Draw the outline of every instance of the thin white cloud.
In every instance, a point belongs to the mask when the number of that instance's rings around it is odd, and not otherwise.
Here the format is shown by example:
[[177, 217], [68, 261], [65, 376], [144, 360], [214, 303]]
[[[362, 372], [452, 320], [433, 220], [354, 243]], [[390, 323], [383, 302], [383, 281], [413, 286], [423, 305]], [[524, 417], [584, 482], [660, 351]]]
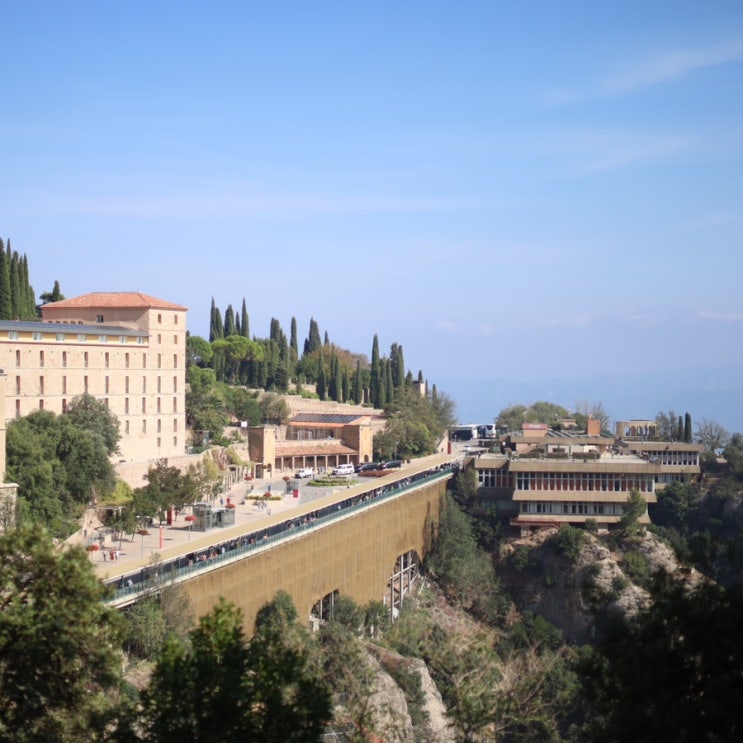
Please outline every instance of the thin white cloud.
[[641, 60], [624, 70], [606, 78], [601, 81], [602, 92], [609, 95], [630, 93], [643, 88], [675, 80], [692, 71], [737, 62], [743, 60], [743, 39], [703, 48], [668, 51]]
[[697, 317], [703, 320], [707, 320], [715, 322], [734, 323], [743, 322], [743, 312], [733, 312], [703, 311], [697, 312]]
[[458, 324], [450, 320], [446, 320], [444, 321], [440, 321], [435, 324], [435, 328], [449, 332], [454, 333], [459, 331], [459, 327]]
[[542, 104], [553, 107], [563, 106], [603, 97], [626, 95], [653, 86], [674, 81], [694, 71], [743, 61], [743, 40], [735, 40], [706, 47], [674, 50], [658, 53], [636, 61], [620, 70], [586, 86], [583, 90], [564, 87], [557, 87], [542, 94]]
[[603, 143], [593, 151], [580, 167], [581, 172], [592, 173], [621, 169], [640, 164], [668, 160], [692, 150], [696, 143], [696, 138], [671, 134], [661, 135], [636, 132], [606, 137]]
[[576, 129], [557, 132], [542, 142], [541, 151], [545, 157], [566, 157], [572, 164], [571, 168], [572, 174], [584, 175], [622, 169], [648, 163], [662, 162], [688, 155], [706, 145], [697, 137], [681, 134], [595, 128], [597, 129]]

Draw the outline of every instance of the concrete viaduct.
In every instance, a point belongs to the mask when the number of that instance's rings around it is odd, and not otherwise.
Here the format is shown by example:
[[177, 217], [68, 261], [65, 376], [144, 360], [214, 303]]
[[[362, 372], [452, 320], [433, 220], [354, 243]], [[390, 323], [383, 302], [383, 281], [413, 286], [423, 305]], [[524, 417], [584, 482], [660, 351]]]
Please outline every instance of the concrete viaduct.
[[[439, 520], [453, 461], [451, 456], [440, 455], [416, 462], [381, 478], [372, 478], [298, 508], [275, 515], [258, 529], [249, 525], [213, 530], [207, 536], [180, 546], [178, 555], [162, 554], [163, 568], [169, 562], [178, 568], [171, 573], [164, 570], [158, 580], [180, 584], [188, 596], [196, 617], [208, 614], [221, 596], [234, 604], [243, 612], [247, 632], [252, 632], [257, 611], [282, 589], [292, 597], [301, 619], [323, 612], [323, 601], [332, 602], [332, 596], [338, 593], [348, 596], [362, 606], [373, 600], [383, 600], [389, 606], [397, 605], [431, 546]], [[149, 584], [127, 589], [121, 576], [108, 574], [108, 582], [121, 587], [112, 603], [120, 607], [131, 603], [153, 587], [152, 571], [156, 569], [149, 566]], [[184, 556], [206, 547], [208, 543], [241, 545], [205, 563], [188, 566]], [[261, 536], [271, 524], [284, 530], [268, 538]]]

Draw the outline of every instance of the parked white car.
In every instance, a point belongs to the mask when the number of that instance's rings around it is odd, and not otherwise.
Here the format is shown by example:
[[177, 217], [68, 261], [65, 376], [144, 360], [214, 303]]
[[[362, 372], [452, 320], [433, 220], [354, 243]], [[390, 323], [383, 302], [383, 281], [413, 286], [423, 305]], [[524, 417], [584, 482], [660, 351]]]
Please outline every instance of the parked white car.
[[355, 474], [355, 469], [354, 465], [349, 463], [350, 464], [343, 464], [336, 466], [333, 470], [332, 475], [351, 475]]
[[313, 468], [302, 468], [297, 471], [295, 475], [296, 478], [304, 479], [307, 478], [313, 478], [315, 473]]

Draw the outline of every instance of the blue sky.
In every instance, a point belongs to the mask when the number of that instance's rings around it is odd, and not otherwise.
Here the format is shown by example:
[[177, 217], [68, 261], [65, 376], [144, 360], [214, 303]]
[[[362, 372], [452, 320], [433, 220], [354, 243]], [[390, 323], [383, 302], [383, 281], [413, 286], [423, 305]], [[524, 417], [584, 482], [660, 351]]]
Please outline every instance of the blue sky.
[[211, 297], [223, 311], [246, 298], [253, 334], [267, 336], [272, 316], [287, 330], [293, 315], [304, 338], [312, 315], [340, 346], [369, 354], [375, 332], [384, 351], [393, 341], [403, 345], [407, 365], [454, 398], [462, 420], [491, 420], [506, 404], [547, 399], [569, 407], [583, 400], [602, 401], [614, 418], [649, 417], [669, 407], [743, 431], [743, 251], [743, 6], [738, 2], [374, 2], [2, 2], [4, 74], [0, 77], [0, 235], [28, 257], [37, 294], [59, 281], [66, 297], [93, 290], [138, 290], [187, 305], [191, 332], [206, 336]]

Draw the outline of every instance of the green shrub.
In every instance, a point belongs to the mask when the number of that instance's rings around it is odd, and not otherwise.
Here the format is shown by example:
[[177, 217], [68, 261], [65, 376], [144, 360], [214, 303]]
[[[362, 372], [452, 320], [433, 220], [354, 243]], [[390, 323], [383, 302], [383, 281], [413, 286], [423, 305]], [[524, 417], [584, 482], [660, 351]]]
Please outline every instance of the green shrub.
[[510, 558], [510, 561], [514, 568], [520, 572], [528, 568], [530, 557], [530, 549], [524, 545], [519, 545], [515, 549]]
[[624, 571], [633, 583], [644, 588], [649, 588], [651, 583], [652, 576], [650, 566], [645, 556], [639, 552], [635, 551], [630, 551], [625, 554], [623, 558], [623, 565]]
[[575, 561], [580, 554], [581, 549], [586, 539], [586, 535], [583, 530], [567, 525], [562, 525], [558, 530], [548, 541], [551, 547], [556, 551]]

